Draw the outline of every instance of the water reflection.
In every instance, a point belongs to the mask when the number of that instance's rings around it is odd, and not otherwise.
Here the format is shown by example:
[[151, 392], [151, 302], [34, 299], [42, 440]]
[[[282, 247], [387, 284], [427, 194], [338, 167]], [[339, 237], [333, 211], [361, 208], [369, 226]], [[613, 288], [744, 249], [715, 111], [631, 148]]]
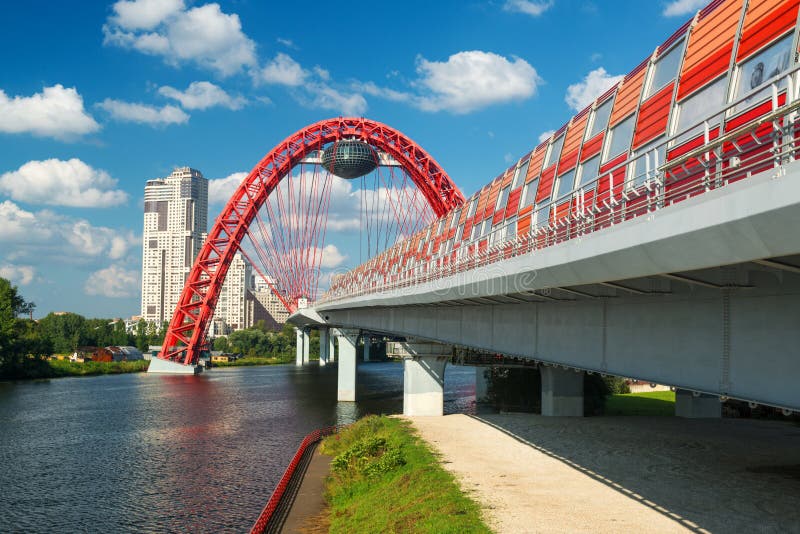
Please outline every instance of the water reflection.
[[[350, 423], [366, 413], [399, 413], [402, 409], [402, 365], [394, 363], [372, 363], [358, 367], [359, 403], [336, 403], [337, 368], [282, 366], [218, 369], [201, 376], [155, 376], [143, 374], [64, 379], [0, 384], [0, 532], [86, 531], [91, 532], [240, 532], [246, 530], [257, 515], [304, 436], [318, 427]], [[473, 413], [474, 407], [474, 369], [447, 367], [444, 411]]]

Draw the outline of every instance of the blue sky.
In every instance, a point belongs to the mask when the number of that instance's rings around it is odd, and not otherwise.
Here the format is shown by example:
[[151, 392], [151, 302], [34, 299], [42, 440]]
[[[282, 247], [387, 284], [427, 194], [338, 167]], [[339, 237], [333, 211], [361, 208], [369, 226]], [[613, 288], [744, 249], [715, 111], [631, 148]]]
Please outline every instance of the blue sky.
[[[213, 221], [238, 174], [249, 170], [277, 143], [304, 125], [335, 115], [362, 115], [394, 126], [426, 148], [468, 196], [537, 144], [541, 133], [558, 128], [621, 75], [633, 68], [704, 4], [704, 0], [626, 1], [535, 0], [277, 3], [254, 0], [220, 1], [162, 0], [59, 2], [30, 0], [25, 2], [3, 1], [0, 34], [0, 276], [10, 277], [38, 307], [37, 315], [63, 309], [91, 316], [126, 317], [139, 312], [143, 186], [146, 180], [166, 176], [177, 166], [192, 165], [213, 181], [209, 219]], [[352, 264], [355, 255], [340, 244], [340, 267]], [[326, 241], [336, 245], [336, 233]]]

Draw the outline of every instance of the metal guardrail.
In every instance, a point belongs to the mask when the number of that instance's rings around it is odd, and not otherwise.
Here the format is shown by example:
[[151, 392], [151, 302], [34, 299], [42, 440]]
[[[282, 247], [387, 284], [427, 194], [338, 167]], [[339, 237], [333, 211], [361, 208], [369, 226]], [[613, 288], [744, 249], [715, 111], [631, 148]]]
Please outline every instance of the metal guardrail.
[[[449, 250], [421, 260], [415, 258], [403, 264], [402, 256], [408, 253], [409, 239], [390, 248], [334, 281], [318, 303], [323, 303], [425, 283], [561, 243], [653, 212], [795, 160], [800, 151], [800, 123], [797, 119], [800, 108], [800, 65], [758, 87], [751, 93], [708, 114], [707, 118], [680, 131], [642, 153], [637, 153], [560, 197], [535, 206], [532, 210], [530, 230], [523, 234], [516, 233], [516, 220], [494, 227], [490, 233], [461, 241], [457, 250]], [[725, 120], [735, 114], [740, 115], [768, 103], [771, 109], [752, 121], [727, 132], [721, 131]], [[702, 135], [703, 144], [663, 163], [659, 161], [660, 153], [666, 154]], [[401, 256], [396, 262], [403, 265], [401, 270], [385, 266], [393, 255]], [[768, 97], [758, 97], [768, 91]]]
[[285, 513], [279, 517], [278, 511], [283, 507], [287, 514], [292, 502], [286, 502], [285, 498], [289, 496], [288, 490], [295, 484], [298, 488], [301, 481], [296, 478], [296, 472], [310, 447], [318, 442], [323, 438], [339, 431], [340, 427], [332, 426], [313, 431], [304, 438], [265, 506], [250, 531], [251, 534], [263, 534], [267, 532], [278, 532], [285, 518]]

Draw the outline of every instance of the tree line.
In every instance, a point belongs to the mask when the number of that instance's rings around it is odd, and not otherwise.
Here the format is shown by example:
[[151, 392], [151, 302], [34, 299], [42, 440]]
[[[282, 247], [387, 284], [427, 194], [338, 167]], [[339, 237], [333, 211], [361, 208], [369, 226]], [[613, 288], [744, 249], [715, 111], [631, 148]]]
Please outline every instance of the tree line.
[[[87, 318], [75, 313], [51, 313], [37, 321], [31, 318], [36, 305], [24, 299], [17, 287], [5, 278], [0, 278], [0, 377], [29, 376], [28, 370], [52, 354], [69, 354], [81, 347], [135, 346], [144, 353], [150, 345], [161, 345], [167, 328], [166, 322], [159, 326], [140, 319], [132, 333], [126, 330], [125, 321], [117, 319]], [[239, 353], [249, 357], [275, 357], [288, 359], [293, 357], [296, 340], [294, 328], [288, 325], [278, 332], [269, 330], [262, 320], [252, 328], [234, 332], [226, 338], [218, 336], [213, 343], [213, 349], [225, 352]], [[312, 337], [312, 354], [318, 353], [319, 335]], [[314, 351], [315, 341], [318, 347]]]

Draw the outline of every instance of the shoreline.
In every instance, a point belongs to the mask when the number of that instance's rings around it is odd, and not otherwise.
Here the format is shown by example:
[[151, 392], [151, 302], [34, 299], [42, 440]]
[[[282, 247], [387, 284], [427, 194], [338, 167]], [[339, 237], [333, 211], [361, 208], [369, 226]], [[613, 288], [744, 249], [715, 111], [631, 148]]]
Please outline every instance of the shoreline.
[[[473, 416], [458, 414], [439, 417], [406, 417], [419, 437], [437, 453], [439, 465], [454, 476], [461, 490], [481, 506], [484, 521], [495, 532], [594, 532], [645, 531], [651, 532], [766, 531], [791, 531], [800, 521], [800, 512], [793, 497], [800, 488], [800, 427], [787, 422], [744, 419], [691, 419], [639, 416], [605, 416], [585, 418], [554, 418], [532, 414], [514, 413]], [[298, 495], [305, 494], [303, 503], [293, 501], [288, 516], [302, 519], [293, 523], [308, 532], [316, 532], [317, 523], [329, 524], [330, 505], [325, 500], [322, 480], [330, 473], [330, 466], [321, 475], [317, 466], [313, 479], [303, 476]]]

